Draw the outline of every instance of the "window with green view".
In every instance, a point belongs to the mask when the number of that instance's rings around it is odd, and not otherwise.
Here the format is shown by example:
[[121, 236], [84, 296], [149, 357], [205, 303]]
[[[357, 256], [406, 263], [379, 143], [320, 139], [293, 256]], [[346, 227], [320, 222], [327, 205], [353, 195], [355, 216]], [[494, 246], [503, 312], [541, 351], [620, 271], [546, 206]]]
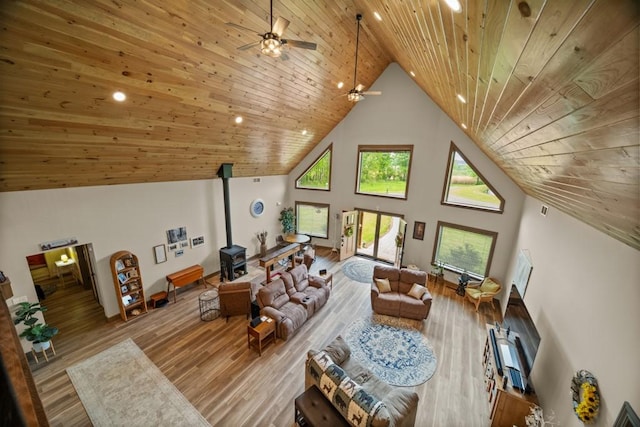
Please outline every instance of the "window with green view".
[[407, 198], [413, 145], [407, 146], [358, 146], [358, 170], [356, 188], [356, 193], [363, 194], [405, 199]]
[[489, 231], [442, 222], [438, 222], [433, 263], [439, 262], [444, 264], [445, 268], [459, 272], [465, 271], [475, 277], [484, 277], [488, 275], [497, 237], [497, 233]]
[[498, 193], [457, 148], [452, 142], [450, 150], [448, 167], [442, 200], [443, 204], [455, 206], [479, 209], [497, 212], [502, 212], [504, 207], [504, 200]]
[[300, 177], [295, 181], [296, 188], [303, 189], [312, 189], [330, 191], [331, 175], [331, 163], [332, 145], [330, 145], [313, 163], [309, 168], [304, 171]]
[[296, 210], [297, 228], [297, 233], [304, 234], [315, 237], [326, 238], [328, 237], [329, 214], [329, 205], [325, 204], [306, 202], [296, 202], [295, 206]]

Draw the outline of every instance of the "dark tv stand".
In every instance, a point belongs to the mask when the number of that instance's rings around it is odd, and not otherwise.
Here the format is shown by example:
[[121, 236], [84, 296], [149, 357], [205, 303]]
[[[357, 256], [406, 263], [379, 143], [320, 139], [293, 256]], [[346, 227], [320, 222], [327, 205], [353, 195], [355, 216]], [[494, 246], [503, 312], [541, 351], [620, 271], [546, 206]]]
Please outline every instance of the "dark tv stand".
[[[520, 377], [520, 389], [516, 388], [512, 379], [523, 368], [528, 368], [520, 352], [516, 350], [516, 338], [520, 339], [517, 333], [510, 332], [509, 337], [506, 336], [506, 330], [502, 327], [499, 332], [491, 324], [486, 324], [487, 337], [483, 357], [483, 365], [485, 369], [485, 389], [489, 395], [490, 409], [490, 425], [493, 427], [517, 425], [521, 425], [524, 417], [530, 414], [530, 408], [538, 402], [534, 393], [525, 393], [524, 390], [532, 390], [523, 371], [524, 377]], [[511, 363], [507, 363], [502, 356], [501, 344], [509, 346]]]

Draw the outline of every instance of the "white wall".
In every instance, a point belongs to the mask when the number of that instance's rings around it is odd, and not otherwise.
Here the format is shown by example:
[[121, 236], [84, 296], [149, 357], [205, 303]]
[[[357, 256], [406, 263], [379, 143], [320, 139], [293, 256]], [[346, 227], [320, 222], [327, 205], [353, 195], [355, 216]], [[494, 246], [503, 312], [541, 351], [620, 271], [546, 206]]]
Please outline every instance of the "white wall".
[[[391, 63], [370, 89], [383, 91], [382, 96], [370, 96], [356, 104], [351, 111], [289, 175], [290, 195], [289, 205], [293, 206], [295, 201], [314, 201], [331, 204], [331, 218], [338, 212], [356, 207], [405, 215], [408, 224], [404, 260], [404, 264], [414, 264], [429, 270], [438, 220], [499, 232], [490, 275], [504, 282], [513, 250], [513, 244], [518, 229], [524, 194], [460, 129], [415, 83], [396, 63]], [[376, 145], [414, 145], [408, 201], [355, 194], [358, 145]], [[440, 205], [448, 160], [449, 148], [452, 141], [506, 200], [504, 214], [497, 214]], [[333, 142], [332, 187], [330, 192], [295, 189], [295, 180]], [[426, 222], [424, 241], [413, 240], [414, 221]], [[333, 246], [335, 221], [331, 220], [329, 240], [313, 239], [322, 245]], [[450, 280], [457, 281], [457, 276], [451, 275]]]
[[[194, 264], [202, 264], [207, 274], [219, 271], [218, 249], [226, 245], [222, 181], [218, 179], [208, 180], [91, 187], [0, 193], [0, 269], [11, 278], [14, 295], [27, 295], [32, 302], [37, 299], [25, 256], [40, 253], [39, 243], [73, 237], [78, 238], [79, 244], [92, 243], [97, 263], [97, 276], [100, 296], [107, 316], [117, 315], [118, 308], [109, 265], [110, 255], [119, 250], [130, 250], [139, 257], [143, 282], [147, 296], [166, 288], [166, 275]], [[279, 209], [275, 204], [286, 199], [286, 176], [262, 177], [259, 183], [251, 178], [230, 178], [230, 184], [233, 243], [246, 247], [248, 257], [259, 252], [259, 244], [254, 234], [263, 230], [269, 231], [269, 244], [275, 247], [275, 237], [279, 232]], [[205, 245], [194, 248], [186, 248], [182, 257], [176, 258], [172, 252], [168, 252], [168, 262], [155, 264], [153, 250], [154, 245], [167, 243], [166, 230], [186, 226], [189, 238], [204, 235]], [[255, 218], [250, 215], [249, 205], [254, 198], [262, 198], [267, 206], [263, 216]]]
[[[543, 217], [540, 213], [542, 203], [527, 196], [516, 244], [516, 249], [527, 249], [531, 257], [533, 268], [524, 299], [541, 337], [541, 341], [532, 372], [532, 381], [540, 400], [541, 405], [546, 412], [554, 411], [560, 425], [567, 427], [583, 425], [573, 414], [569, 389], [571, 378], [578, 369], [586, 369], [593, 373], [599, 381], [601, 400], [601, 412], [595, 426], [611, 426], [624, 401], [629, 401], [636, 411], [640, 410], [640, 286], [640, 257], [638, 251], [553, 208]], [[513, 258], [509, 277], [513, 277], [516, 262]]]

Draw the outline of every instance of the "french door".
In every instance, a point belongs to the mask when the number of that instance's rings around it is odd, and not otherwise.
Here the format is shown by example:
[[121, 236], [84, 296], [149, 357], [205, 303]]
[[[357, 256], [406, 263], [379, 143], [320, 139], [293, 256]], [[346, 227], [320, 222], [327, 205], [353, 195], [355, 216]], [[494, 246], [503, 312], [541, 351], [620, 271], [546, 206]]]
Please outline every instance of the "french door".
[[356, 254], [366, 256], [378, 260], [388, 262], [394, 264], [400, 264], [406, 226], [406, 223], [401, 216], [391, 213], [385, 213], [374, 211], [358, 210], [359, 214], [358, 223], [358, 232]]

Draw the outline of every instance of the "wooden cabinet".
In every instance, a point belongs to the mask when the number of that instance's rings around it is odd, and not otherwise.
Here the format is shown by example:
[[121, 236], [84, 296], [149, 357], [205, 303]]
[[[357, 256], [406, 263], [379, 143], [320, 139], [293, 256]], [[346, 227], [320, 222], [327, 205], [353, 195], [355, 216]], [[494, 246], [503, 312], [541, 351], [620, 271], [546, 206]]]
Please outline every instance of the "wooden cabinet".
[[[487, 338], [482, 359], [485, 372], [485, 386], [490, 407], [490, 426], [499, 427], [525, 426], [525, 417], [530, 414], [530, 407], [538, 402], [534, 393], [523, 393], [512, 385], [509, 369], [501, 358], [500, 367], [498, 366], [494, 348], [500, 349], [500, 345], [512, 345], [517, 334], [512, 332], [507, 338], [504, 330], [498, 332], [492, 325], [486, 324]], [[491, 338], [492, 332], [495, 337], [496, 348]]]
[[126, 321], [147, 313], [147, 305], [137, 256], [128, 251], [118, 251], [111, 256], [110, 263], [117, 298], [122, 319]]

